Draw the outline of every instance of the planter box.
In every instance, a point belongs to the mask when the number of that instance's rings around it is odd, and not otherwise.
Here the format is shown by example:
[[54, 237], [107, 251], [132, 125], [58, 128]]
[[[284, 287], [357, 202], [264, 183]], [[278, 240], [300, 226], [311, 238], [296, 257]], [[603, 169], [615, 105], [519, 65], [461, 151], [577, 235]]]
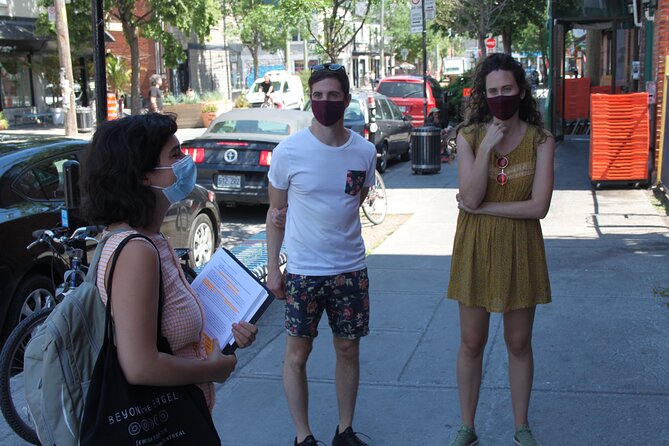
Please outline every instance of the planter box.
[[[198, 103], [196, 104], [180, 104], [164, 105], [163, 110], [166, 113], [174, 113], [177, 117], [177, 124], [179, 128], [199, 128], [204, 127], [201, 110], [203, 103]], [[231, 104], [227, 101], [217, 102], [218, 106], [217, 116], [222, 113], [231, 109]]]

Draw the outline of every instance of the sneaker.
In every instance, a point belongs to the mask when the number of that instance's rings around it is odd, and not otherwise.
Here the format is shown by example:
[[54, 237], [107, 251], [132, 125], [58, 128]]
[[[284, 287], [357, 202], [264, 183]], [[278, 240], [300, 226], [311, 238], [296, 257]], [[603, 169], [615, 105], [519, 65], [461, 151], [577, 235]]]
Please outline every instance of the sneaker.
[[474, 446], [478, 444], [479, 440], [474, 430], [464, 425], [462, 425], [458, 431], [455, 439], [451, 442], [449, 446]]
[[317, 446], [320, 444], [325, 444], [321, 442], [316, 440], [313, 435], [309, 435], [301, 442], [297, 443], [297, 438], [295, 438], [294, 446]]
[[352, 430], [352, 427], [348, 427], [344, 432], [339, 433], [339, 429], [337, 426], [335, 434], [332, 441], [332, 446], [367, 446], [369, 445], [358, 438], [357, 433]]
[[513, 439], [515, 445], [522, 446], [540, 446], [540, 444], [534, 437], [528, 425], [521, 425], [519, 429], [516, 432]]

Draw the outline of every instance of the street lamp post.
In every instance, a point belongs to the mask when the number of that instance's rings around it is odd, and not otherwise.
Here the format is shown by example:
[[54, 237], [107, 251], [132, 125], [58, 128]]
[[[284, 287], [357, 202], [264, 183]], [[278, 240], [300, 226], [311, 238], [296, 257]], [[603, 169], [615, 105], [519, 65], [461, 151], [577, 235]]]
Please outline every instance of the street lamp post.
[[107, 92], [105, 49], [104, 32], [103, 0], [92, 0], [92, 19], [93, 41], [93, 53], [95, 76], [96, 108], [96, 121], [98, 125], [107, 119], [106, 91]]

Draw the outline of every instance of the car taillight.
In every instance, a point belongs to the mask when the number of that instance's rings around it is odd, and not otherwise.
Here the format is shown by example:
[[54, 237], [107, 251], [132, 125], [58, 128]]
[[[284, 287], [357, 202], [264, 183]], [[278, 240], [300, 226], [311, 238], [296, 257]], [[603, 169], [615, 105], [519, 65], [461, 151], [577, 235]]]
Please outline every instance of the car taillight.
[[262, 166], [270, 166], [271, 163], [272, 153], [271, 151], [267, 151], [263, 150], [265, 151], [261, 151], [259, 159], [259, 165]]
[[364, 131], [364, 138], [367, 140], [371, 139], [370, 138], [370, 132], [368, 128], [365, 128]]
[[183, 147], [182, 150], [184, 154], [193, 158], [193, 160], [196, 164], [201, 163], [204, 161], [204, 150], [206, 150], [202, 147]]
[[207, 192], [208, 196], [208, 200], [213, 203], [217, 202], [216, 201], [216, 196], [214, 192], [208, 190]]

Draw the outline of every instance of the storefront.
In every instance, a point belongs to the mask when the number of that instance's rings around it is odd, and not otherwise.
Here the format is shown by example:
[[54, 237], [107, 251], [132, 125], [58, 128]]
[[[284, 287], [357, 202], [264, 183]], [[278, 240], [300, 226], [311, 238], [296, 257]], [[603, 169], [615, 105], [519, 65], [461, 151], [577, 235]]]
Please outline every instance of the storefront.
[[652, 59], [644, 51], [649, 44], [652, 48], [652, 29], [645, 16], [649, 2], [644, 0], [550, 0], [549, 23], [551, 33], [550, 64], [550, 85], [549, 118], [551, 129], [558, 139], [570, 134], [589, 135], [590, 95], [594, 93], [606, 93], [616, 94], [646, 91], [646, 78], [652, 71]]
[[35, 19], [27, 18], [16, 18], [2, 17], [0, 21], [0, 109], [9, 119], [16, 111], [21, 113], [26, 109], [36, 105], [32, 66], [34, 62], [35, 54], [46, 49], [48, 39], [35, 37]]

